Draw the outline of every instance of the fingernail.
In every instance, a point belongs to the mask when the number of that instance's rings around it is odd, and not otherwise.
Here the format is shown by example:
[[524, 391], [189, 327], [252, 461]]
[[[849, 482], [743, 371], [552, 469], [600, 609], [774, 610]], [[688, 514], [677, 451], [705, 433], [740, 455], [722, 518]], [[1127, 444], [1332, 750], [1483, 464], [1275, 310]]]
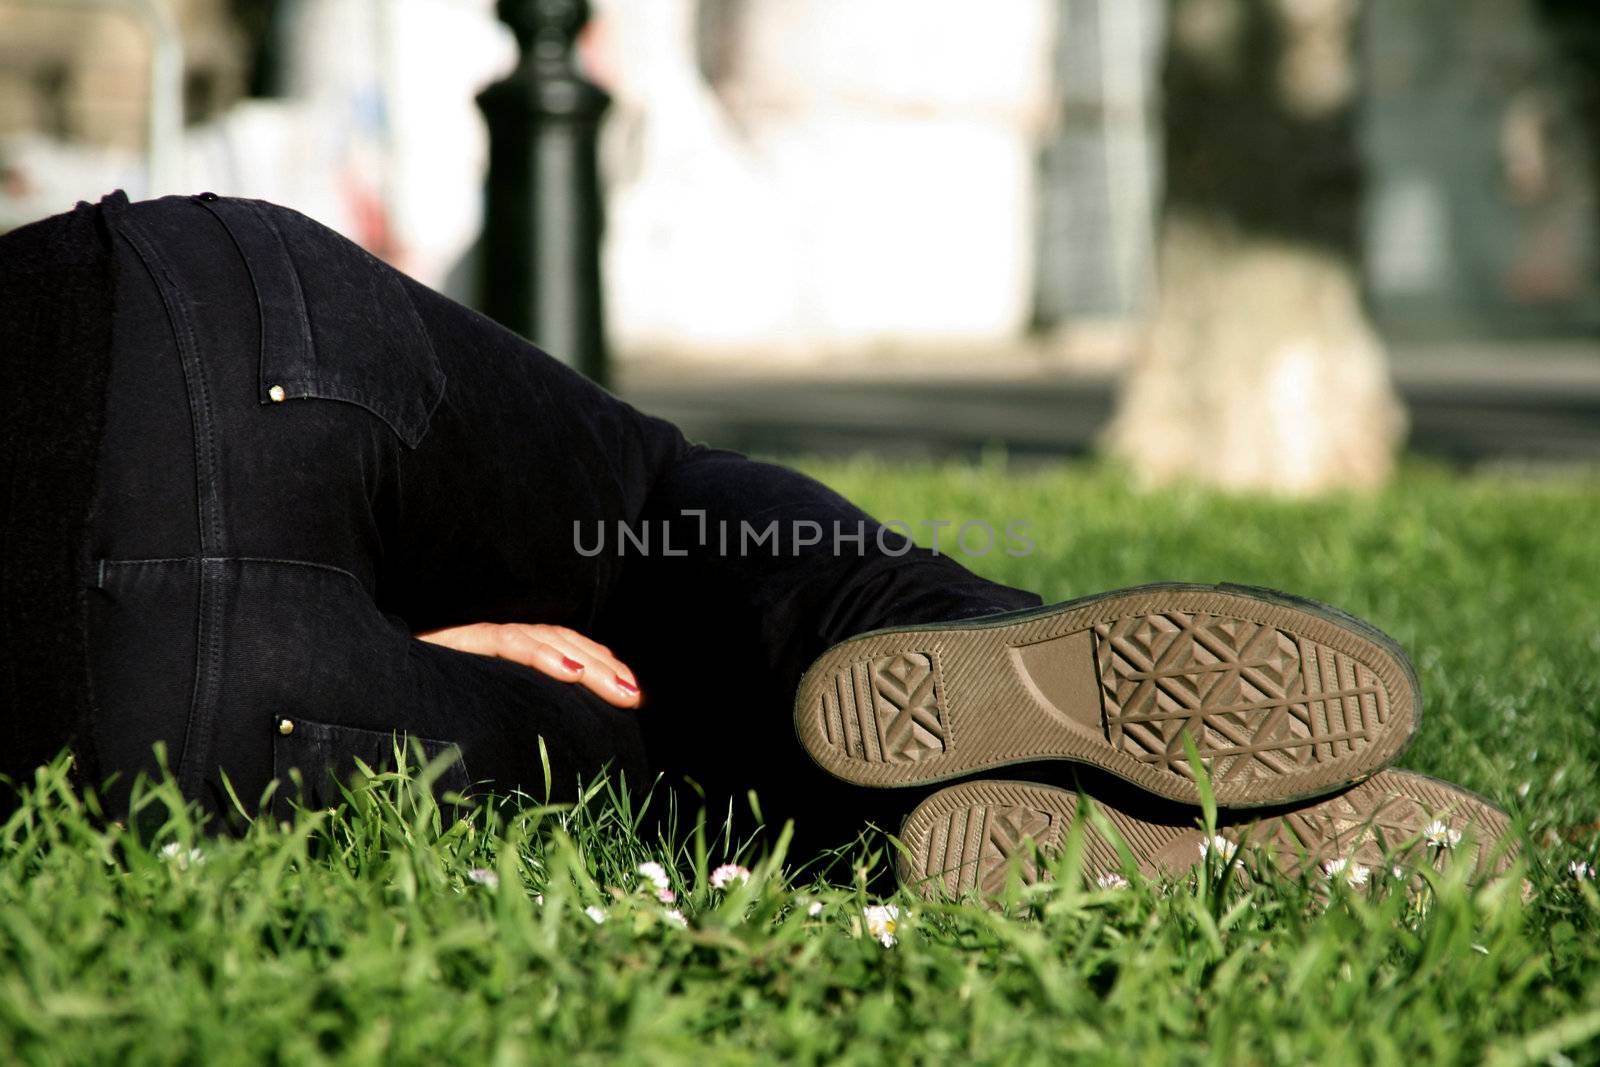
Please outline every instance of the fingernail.
[[584, 664], [569, 657], [562, 656], [561, 661], [563, 667], [570, 671], [581, 672], [584, 668]]
[[638, 686], [619, 676], [616, 679], [617, 686], [625, 692], [631, 695], [639, 692]]

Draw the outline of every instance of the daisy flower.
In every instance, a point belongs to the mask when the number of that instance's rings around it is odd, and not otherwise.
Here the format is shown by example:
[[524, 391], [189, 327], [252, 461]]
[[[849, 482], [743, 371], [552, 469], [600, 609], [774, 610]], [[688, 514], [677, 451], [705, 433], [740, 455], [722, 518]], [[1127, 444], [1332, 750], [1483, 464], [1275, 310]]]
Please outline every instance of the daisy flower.
[[637, 872], [657, 890], [664, 890], [670, 888], [670, 880], [662, 864], [655, 861], [647, 861], [638, 865]]
[[1098, 887], [1103, 890], [1122, 889], [1128, 888], [1130, 883], [1127, 878], [1117, 872], [1103, 873], [1096, 880]]
[[1460, 831], [1446, 826], [1442, 821], [1435, 819], [1426, 825], [1423, 830], [1423, 837], [1431, 845], [1446, 849], [1455, 847], [1460, 842], [1462, 835]]
[[204, 853], [198, 848], [183, 848], [178, 842], [170, 842], [161, 848], [159, 855], [162, 859], [173, 863], [179, 870], [186, 869], [192, 864], [197, 865], [204, 862]]
[[1596, 868], [1584, 861], [1574, 861], [1568, 863], [1569, 873], [1577, 880], [1593, 880], [1596, 875]]
[[1203, 841], [1199, 844], [1199, 849], [1202, 860], [1206, 859], [1214, 851], [1223, 863], [1231, 861], [1236, 854], [1238, 848], [1237, 844], [1219, 835], [1213, 835], [1209, 840]]
[[663, 916], [664, 920], [673, 925], [680, 927], [687, 927], [687, 921], [685, 917], [679, 909], [674, 908], [663, 911]]
[[606, 920], [606, 914], [600, 907], [593, 905], [589, 905], [584, 908], [584, 914], [593, 921], [596, 925], [603, 924]]
[[875, 938], [885, 947], [893, 947], [896, 943], [896, 932], [899, 913], [897, 905], [871, 905], [863, 909], [868, 933]]
[[750, 871], [745, 867], [731, 863], [726, 863], [713, 870], [710, 875], [710, 885], [715, 889], [725, 889], [736, 882], [747, 882], [750, 876]]
[[500, 883], [499, 875], [493, 870], [475, 866], [468, 871], [468, 877], [472, 882], [492, 888], [497, 888]]
[[676, 902], [676, 897], [670, 886], [670, 880], [662, 864], [654, 861], [646, 861], [638, 866], [636, 870], [652, 888], [654, 895], [660, 903], [669, 904]]
[[1323, 866], [1324, 875], [1330, 880], [1342, 877], [1347, 884], [1352, 887], [1360, 887], [1367, 883], [1370, 872], [1368, 868], [1359, 864], [1352, 864], [1348, 859], [1341, 858], [1326, 862]]
[[813, 901], [807, 906], [806, 913], [808, 916], [814, 918], [820, 915], [824, 909], [824, 905], [822, 901]]

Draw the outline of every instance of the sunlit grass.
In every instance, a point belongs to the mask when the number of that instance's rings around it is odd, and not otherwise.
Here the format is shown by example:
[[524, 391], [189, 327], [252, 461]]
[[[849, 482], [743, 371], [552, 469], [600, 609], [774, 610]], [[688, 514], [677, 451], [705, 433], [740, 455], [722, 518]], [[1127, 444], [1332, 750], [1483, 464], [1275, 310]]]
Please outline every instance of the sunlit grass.
[[[1059, 598], [1155, 579], [1232, 580], [1292, 589], [1362, 613], [1416, 651], [1427, 700], [1422, 736], [1401, 763], [1465, 783], [1515, 812], [1525, 833], [1519, 871], [1477, 890], [1455, 869], [1417, 889], [1378, 877], [1360, 891], [1273, 877], [1245, 886], [1215, 863], [1175, 882], [1093, 891], [1077, 876], [1074, 838], [1054, 860], [1056, 881], [1015, 889], [1002, 910], [870, 895], [865, 875], [893, 845], [873, 837], [820, 877], [798, 874], [782, 843], [758, 850], [682, 809], [659, 826], [641, 802], [599, 784], [578, 807], [443, 808], [405, 775], [382, 774], [356, 785], [346, 805], [222, 840], [198, 832], [167, 782], [140, 791], [134, 831], [99, 816], [56, 767], [41, 774], [30, 803], [0, 830], [0, 1063], [865, 1063], [1600, 1063], [1600, 896], [1568, 864], [1596, 861], [1600, 750], [1600, 479], [1573, 476], [1534, 484], [1413, 468], [1385, 495], [1297, 504], [1219, 498], [1196, 490], [1142, 497], [1106, 468], [901, 467], [834, 463], [807, 467], [884, 517], [1030, 522], [1034, 553], [966, 559], [978, 571]], [[898, 908], [890, 947], [876, 937], [864, 909], [888, 902]], [[663, 902], [639, 864], [661, 862], [675, 900]], [[731, 861], [752, 873], [713, 889], [710, 872]]]

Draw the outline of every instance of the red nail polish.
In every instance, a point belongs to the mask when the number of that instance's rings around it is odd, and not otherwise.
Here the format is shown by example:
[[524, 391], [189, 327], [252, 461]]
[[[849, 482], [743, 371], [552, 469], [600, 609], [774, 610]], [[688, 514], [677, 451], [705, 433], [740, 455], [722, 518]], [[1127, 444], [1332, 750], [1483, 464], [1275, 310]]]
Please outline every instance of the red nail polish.
[[571, 671], [582, 671], [584, 668], [584, 664], [571, 658], [563, 655], [561, 659], [562, 666]]
[[639, 690], [637, 686], [619, 676], [616, 679], [617, 686], [624, 691], [630, 694], [636, 694]]

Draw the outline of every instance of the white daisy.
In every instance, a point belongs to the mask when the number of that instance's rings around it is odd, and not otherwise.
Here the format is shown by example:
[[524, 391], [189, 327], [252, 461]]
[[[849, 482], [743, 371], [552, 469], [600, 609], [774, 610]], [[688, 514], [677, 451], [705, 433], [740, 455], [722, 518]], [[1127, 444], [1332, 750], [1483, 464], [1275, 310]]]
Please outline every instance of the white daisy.
[[731, 863], [720, 865], [710, 873], [710, 885], [715, 889], [725, 889], [735, 882], [747, 882], [750, 876], [750, 871], [745, 867]]
[[1326, 862], [1323, 866], [1324, 875], [1330, 880], [1341, 878], [1352, 887], [1358, 887], [1366, 884], [1370, 874], [1370, 869], [1359, 864], [1352, 864], [1347, 858], [1339, 858]]
[[499, 875], [495, 871], [480, 867], [473, 867], [468, 872], [468, 877], [472, 882], [492, 888], [498, 887], [500, 883]]
[[664, 920], [673, 925], [681, 927], [687, 927], [687, 920], [680, 910], [675, 908], [664, 911], [663, 916]]
[[1569, 872], [1576, 880], [1593, 880], [1596, 876], [1596, 868], [1585, 861], [1571, 861], [1568, 865]]
[[1199, 845], [1199, 849], [1202, 860], [1206, 859], [1214, 851], [1223, 863], [1231, 861], [1236, 854], [1238, 848], [1237, 844], [1219, 835], [1214, 835], [1208, 840], [1202, 841]]
[[870, 905], [863, 909], [868, 933], [875, 938], [885, 947], [893, 947], [896, 943], [896, 933], [899, 912], [897, 905]]
[[584, 908], [584, 914], [596, 924], [603, 924], [606, 920], [606, 914], [600, 907], [593, 905], [589, 905]]
[[190, 848], [186, 849], [177, 842], [170, 842], [160, 849], [159, 855], [162, 859], [172, 863], [180, 870], [187, 869], [191, 864], [196, 865], [203, 863], [205, 858], [201, 848]]
[[660, 888], [655, 890], [655, 895], [658, 901], [664, 904], [671, 904], [676, 902], [676, 895], [671, 889], [665, 888]]
[[1096, 880], [1098, 887], [1103, 890], [1122, 889], [1128, 888], [1130, 884], [1127, 878], [1117, 872], [1103, 873]]
[[1444, 822], [1436, 819], [1427, 824], [1423, 830], [1424, 839], [1431, 845], [1446, 849], [1455, 847], [1460, 842], [1462, 835], [1459, 830], [1448, 827]]
[[662, 864], [655, 861], [648, 861], [638, 865], [637, 872], [658, 891], [670, 889], [670, 880]]
[[806, 913], [809, 917], [815, 918], [820, 915], [824, 909], [824, 905], [822, 901], [813, 901], [807, 906]]

